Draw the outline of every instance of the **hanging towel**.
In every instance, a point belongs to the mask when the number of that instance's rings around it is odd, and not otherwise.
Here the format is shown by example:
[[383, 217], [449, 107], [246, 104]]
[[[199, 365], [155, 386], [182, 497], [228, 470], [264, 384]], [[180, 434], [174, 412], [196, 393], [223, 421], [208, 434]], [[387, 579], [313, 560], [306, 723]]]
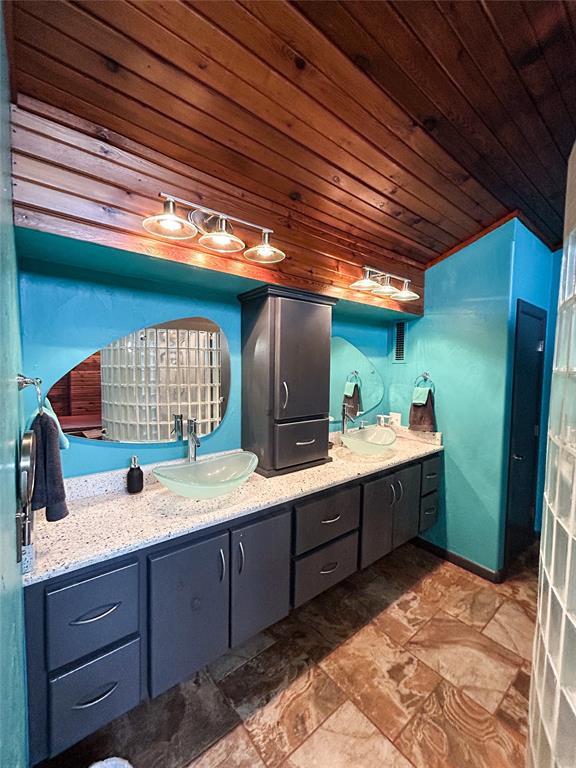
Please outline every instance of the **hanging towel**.
[[354, 382], [352, 394], [350, 396], [346, 395], [346, 388], [343, 400], [346, 406], [347, 412], [352, 418], [356, 418], [362, 411], [360, 388], [358, 384]]
[[[59, 437], [59, 446], [61, 450], [65, 450], [69, 448], [69, 440], [62, 430], [57, 415], [53, 409], [47, 396], [44, 400], [43, 411], [49, 415], [57, 424]], [[32, 424], [39, 412], [37, 408], [30, 416], [27, 421], [25, 429], [29, 431], [32, 427]]]
[[36, 438], [36, 460], [35, 481], [32, 502], [32, 510], [45, 508], [47, 521], [58, 521], [68, 515], [61, 464], [58, 427], [55, 421], [45, 412], [36, 416], [32, 425]]
[[345, 385], [344, 386], [344, 396], [347, 397], [352, 397], [354, 393], [354, 389], [358, 386], [352, 381], [346, 381]]
[[[434, 402], [434, 391], [430, 388], [416, 387], [414, 393], [409, 416], [409, 429], [415, 431], [425, 431], [436, 432], [436, 422]], [[416, 390], [425, 390], [425, 395], [418, 393], [417, 399], [425, 402], [415, 402]]]
[[427, 400], [430, 389], [429, 387], [416, 386], [413, 391], [412, 404], [417, 405], [425, 405]]

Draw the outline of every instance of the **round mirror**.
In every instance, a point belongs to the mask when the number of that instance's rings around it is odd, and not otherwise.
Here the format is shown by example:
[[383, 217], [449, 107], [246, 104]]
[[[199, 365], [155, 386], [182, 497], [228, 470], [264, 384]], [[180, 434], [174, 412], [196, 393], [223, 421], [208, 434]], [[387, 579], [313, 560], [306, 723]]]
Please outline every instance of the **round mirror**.
[[205, 436], [217, 428], [224, 417], [230, 391], [230, 361], [226, 337], [218, 326], [205, 318], [187, 318], [168, 322], [135, 331], [117, 340], [85, 359], [54, 384], [48, 393], [48, 398], [66, 434], [102, 441], [139, 443], [176, 441], [178, 437], [174, 432], [175, 417], [181, 415], [183, 420], [196, 419], [198, 436]]

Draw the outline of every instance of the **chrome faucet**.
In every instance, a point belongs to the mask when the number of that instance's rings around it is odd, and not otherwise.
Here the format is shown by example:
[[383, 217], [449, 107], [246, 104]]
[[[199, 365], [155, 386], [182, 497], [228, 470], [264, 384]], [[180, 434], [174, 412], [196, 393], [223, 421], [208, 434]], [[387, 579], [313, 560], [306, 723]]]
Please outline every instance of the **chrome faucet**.
[[[197, 450], [200, 445], [200, 440], [197, 434], [197, 421], [194, 417], [187, 420], [187, 436], [188, 448], [187, 459], [189, 462], [196, 461], [197, 457]], [[174, 422], [174, 426], [172, 431], [175, 435], [177, 440], [184, 440], [183, 418], [183, 414], [177, 414], [173, 416]]]
[[188, 457], [188, 462], [196, 461], [197, 457], [197, 450], [200, 445], [200, 438], [198, 437], [196, 432], [197, 428], [197, 420], [194, 418], [189, 418], [187, 422]]
[[348, 406], [344, 401], [342, 404], [342, 434], [346, 434], [348, 430], [348, 422], [355, 423], [355, 419], [351, 416], [350, 416], [348, 412]]

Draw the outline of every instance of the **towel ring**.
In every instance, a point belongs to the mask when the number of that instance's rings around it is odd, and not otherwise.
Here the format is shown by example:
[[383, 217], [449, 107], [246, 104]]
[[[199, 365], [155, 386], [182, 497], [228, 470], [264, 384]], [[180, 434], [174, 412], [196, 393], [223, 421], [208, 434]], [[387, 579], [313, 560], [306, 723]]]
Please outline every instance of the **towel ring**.
[[346, 379], [347, 384], [348, 383], [357, 383], [360, 387], [361, 385], [361, 379], [358, 371], [354, 370], [349, 373]]
[[39, 415], [43, 415], [43, 406], [44, 400], [41, 389], [42, 379], [38, 378], [33, 378], [27, 377], [19, 373], [17, 377], [18, 389], [20, 391], [29, 386], [34, 386], [36, 392], [38, 404], [38, 411]]
[[417, 387], [423, 384], [428, 385], [434, 394], [435, 392], [435, 385], [430, 376], [429, 372], [424, 372], [418, 376], [415, 381], [413, 385]]

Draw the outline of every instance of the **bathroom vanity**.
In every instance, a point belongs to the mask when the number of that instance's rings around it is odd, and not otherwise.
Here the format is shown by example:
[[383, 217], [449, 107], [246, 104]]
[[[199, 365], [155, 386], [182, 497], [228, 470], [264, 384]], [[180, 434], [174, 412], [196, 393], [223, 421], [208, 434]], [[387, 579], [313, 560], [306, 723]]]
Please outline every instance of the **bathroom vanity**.
[[442, 448], [436, 444], [399, 437], [391, 455], [369, 460], [353, 456], [344, 449], [333, 451], [333, 462], [287, 475], [266, 479], [256, 475], [229, 496], [200, 502], [175, 496], [157, 483], [149, 484], [138, 498], [117, 492], [70, 502], [70, 516], [56, 525], [38, 525], [36, 568], [25, 577], [31, 764], [60, 752], [132, 708], [147, 697], [155, 697], [317, 595], [425, 530], [436, 522], [442, 467]]

